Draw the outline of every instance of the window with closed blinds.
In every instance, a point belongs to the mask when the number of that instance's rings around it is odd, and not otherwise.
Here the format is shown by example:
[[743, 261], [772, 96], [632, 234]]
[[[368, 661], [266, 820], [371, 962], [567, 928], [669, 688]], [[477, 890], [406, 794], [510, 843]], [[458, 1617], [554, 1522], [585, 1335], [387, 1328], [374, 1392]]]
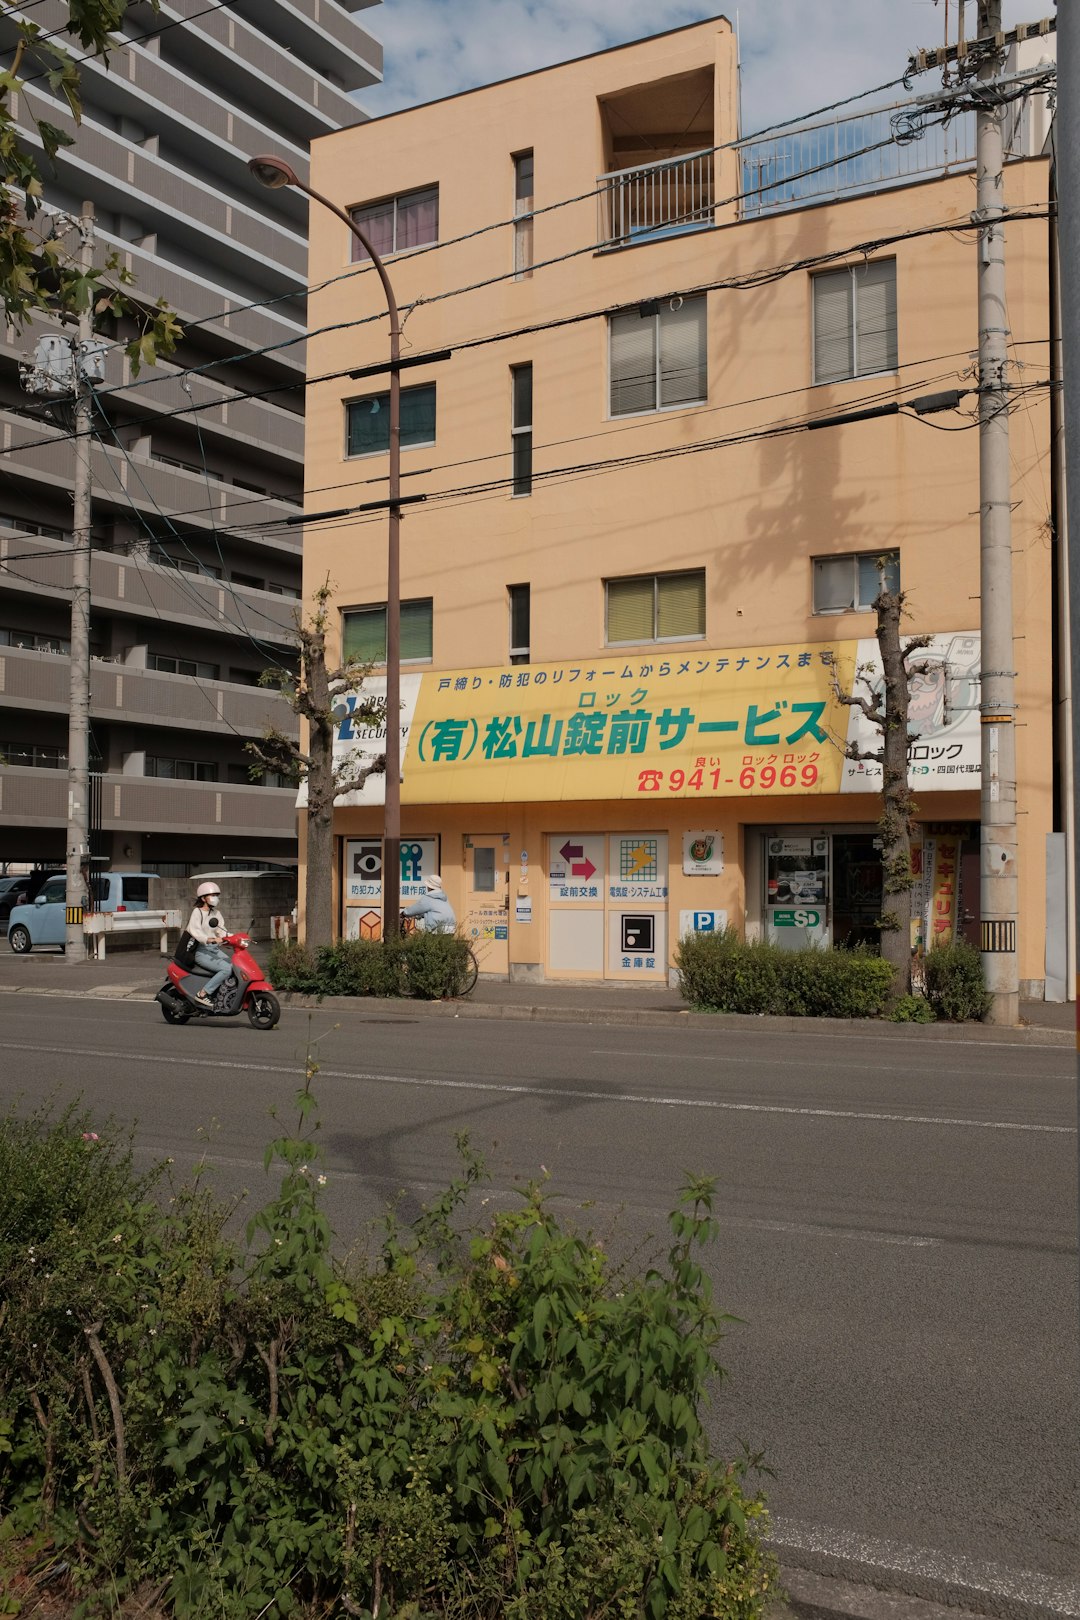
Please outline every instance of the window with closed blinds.
[[[350, 663], [384, 664], [386, 659], [386, 609], [384, 604], [345, 612], [343, 616], [342, 637], [343, 662]], [[433, 635], [433, 599], [418, 599], [400, 603], [400, 654], [402, 663], [430, 661], [432, 657]]]
[[897, 339], [896, 264], [894, 258], [817, 274], [813, 278], [813, 382], [825, 383], [896, 369], [898, 356]]
[[704, 298], [673, 301], [679, 307], [662, 309], [659, 319], [659, 403], [661, 408], [678, 406], [703, 401], [707, 396], [706, 307]]
[[610, 382], [610, 412], [613, 416], [676, 408], [707, 399], [707, 341], [706, 298], [698, 297], [647, 305], [609, 317]]
[[654, 575], [608, 581], [606, 588], [606, 639], [609, 644], [637, 643], [661, 640], [695, 639], [705, 634], [705, 575], [703, 569], [675, 574]]

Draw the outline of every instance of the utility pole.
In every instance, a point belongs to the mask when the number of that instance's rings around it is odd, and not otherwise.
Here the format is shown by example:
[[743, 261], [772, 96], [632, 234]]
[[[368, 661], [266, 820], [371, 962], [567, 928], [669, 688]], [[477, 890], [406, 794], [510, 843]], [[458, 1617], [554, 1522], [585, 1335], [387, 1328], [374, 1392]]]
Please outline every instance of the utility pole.
[[[91, 463], [92, 393], [86, 371], [93, 340], [93, 299], [79, 313], [78, 335], [73, 345], [71, 376], [74, 395], [74, 491], [68, 759], [68, 802], [66, 859], [66, 962], [84, 962], [86, 951], [83, 923], [83, 899], [87, 884], [84, 869], [90, 870], [89, 827], [89, 756], [92, 467]], [[95, 222], [91, 203], [84, 202], [79, 220], [79, 268], [85, 276], [93, 267]]]
[[[1054, 162], [1059, 215], [1058, 232], [1061, 265], [1060, 288], [1066, 470], [1064, 539], [1067, 553], [1072, 704], [1071, 708], [1074, 838], [1074, 848], [1080, 851], [1080, 791], [1077, 780], [1080, 755], [1080, 613], [1080, 395], [1077, 391], [1080, 377], [1080, 303], [1069, 267], [1075, 265], [1080, 251], [1080, 95], [1076, 92], [1080, 70], [1080, 24], [1074, 0], [1058, 7], [1058, 97], [1055, 121]], [[1080, 1119], [1080, 1054], [1078, 1050], [1077, 1108]], [[1080, 885], [1079, 862], [1074, 863], [1074, 884]]]
[[[986, 984], [993, 997], [988, 1022], [1014, 1026], [1019, 1020], [1017, 933], [1018, 900], [1015, 738], [1015, 666], [1013, 646], [1008, 340], [1004, 230], [1004, 105], [991, 92], [977, 102], [977, 171], [979, 380], [981, 661], [981, 948]], [[982, 39], [1001, 33], [1002, 0], [978, 0], [978, 35]], [[985, 55], [979, 70], [979, 83], [993, 82], [1000, 65], [997, 51]]]

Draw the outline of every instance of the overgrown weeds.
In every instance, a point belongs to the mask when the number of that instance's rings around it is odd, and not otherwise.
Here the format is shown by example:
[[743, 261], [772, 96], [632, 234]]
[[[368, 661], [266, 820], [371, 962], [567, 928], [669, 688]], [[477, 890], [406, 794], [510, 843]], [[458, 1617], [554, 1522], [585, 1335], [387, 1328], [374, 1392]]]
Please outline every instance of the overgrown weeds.
[[418, 997], [422, 999], [453, 998], [463, 993], [471, 964], [468, 942], [460, 935], [417, 932], [392, 940], [343, 940], [313, 952], [297, 942], [281, 942], [272, 947], [269, 969], [271, 981], [278, 989], [322, 996]]
[[460, 1175], [421, 1217], [404, 1227], [389, 1219], [372, 1251], [341, 1261], [326, 1213], [311, 1064], [296, 1100], [299, 1123], [265, 1150], [281, 1187], [234, 1239], [225, 1206], [201, 1180], [172, 1192], [164, 1170], [140, 1176], [123, 1133], [74, 1111], [0, 1126], [0, 1244], [6, 1291], [0, 1313], [0, 1559], [59, 1570], [86, 1615], [116, 1611], [130, 1594], [152, 1592], [177, 1620], [250, 1620], [345, 1611], [384, 1620], [564, 1620], [573, 1616], [756, 1620], [773, 1588], [763, 1499], [749, 1476], [758, 1459], [715, 1457], [702, 1424], [705, 1399], [722, 1375], [718, 1354], [729, 1319], [714, 1306], [702, 1251], [715, 1236], [710, 1181], [690, 1180], [673, 1211], [666, 1261], [640, 1276], [615, 1268], [599, 1242], [560, 1223], [541, 1183], [527, 1186], [513, 1209], [476, 1209], [484, 1167], [462, 1138]]

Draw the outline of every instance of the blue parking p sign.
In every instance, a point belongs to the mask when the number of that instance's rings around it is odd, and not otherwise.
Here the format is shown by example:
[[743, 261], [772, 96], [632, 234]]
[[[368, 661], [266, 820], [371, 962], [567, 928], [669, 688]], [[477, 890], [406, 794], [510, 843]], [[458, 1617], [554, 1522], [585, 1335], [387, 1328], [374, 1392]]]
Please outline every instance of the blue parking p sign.
[[680, 938], [692, 933], [703, 934], [712, 934], [723, 930], [728, 925], [728, 913], [722, 910], [681, 910], [680, 915]]

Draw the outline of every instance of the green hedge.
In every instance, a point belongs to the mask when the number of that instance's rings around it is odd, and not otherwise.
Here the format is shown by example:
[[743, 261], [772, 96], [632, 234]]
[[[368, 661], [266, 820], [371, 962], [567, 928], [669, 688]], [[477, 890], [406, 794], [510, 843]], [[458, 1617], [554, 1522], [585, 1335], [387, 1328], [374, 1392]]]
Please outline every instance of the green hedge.
[[461, 1176], [409, 1227], [388, 1222], [362, 1249], [341, 1257], [325, 1212], [313, 1096], [298, 1092], [299, 1128], [266, 1149], [281, 1188], [242, 1228], [204, 1183], [160, 1189], [136, 1172], [124, 1134], [84, 1116], [0, 1121], [0, 1267], [6, 1286], [0, 1321], [0, 1614], [39, 1602], [43, 1586], [58, 1613], [171, 1615], [176, 1620], [268, 1620], [346, 1614], [397, 1620], [562, 1620], [587, 1614], [648, 1620], [759, 1620], [775, 1584], [763, 1500], [748, 1478], [755, 1459], [718, 1457], [701, 1415], [722, 1371], [716, 1356], [728, 1320], [713, 1303], [700, 1248], [716, 1236], [710, 1182], [692, 1182], [672, 1212], [666, 1257], [643, 1271], [612, 1264], [599, 1241], [559, 1221], [538, 1185], [522, 1188], [501, 1211], [475, 1196], [482, 1169], [463, 1142]]
[[959, 1022], [984, 1019], [993, 999], [985, 984], [981, 956], [977, 948], [963, 939], [952, 944], [935, 946], [928, 952], [925, 963], [927, 1000], [938, 1018]]
[[312, 953], [298, 942], [276, 943], [271, 951], [269, 966], [270, 981], [280, 990], [326, 996], [416, 997], [435, 1000], [462, 994], [470, 964], [468, 941], [457, 935], [416, 932], [395, 940], [342, 940]]
[[892, 968], [879, 957], [862, 950], [842, 951], [811, 948], [791, 951], [760, 941], [744, 942], [731, 928], [714, 935], [688, 935], [679, 942], [675, 957], [682, 993], [698, 1009], [730, 1013], [849, 1018], [880, 1017], [887, 1007], [892, 980]]

